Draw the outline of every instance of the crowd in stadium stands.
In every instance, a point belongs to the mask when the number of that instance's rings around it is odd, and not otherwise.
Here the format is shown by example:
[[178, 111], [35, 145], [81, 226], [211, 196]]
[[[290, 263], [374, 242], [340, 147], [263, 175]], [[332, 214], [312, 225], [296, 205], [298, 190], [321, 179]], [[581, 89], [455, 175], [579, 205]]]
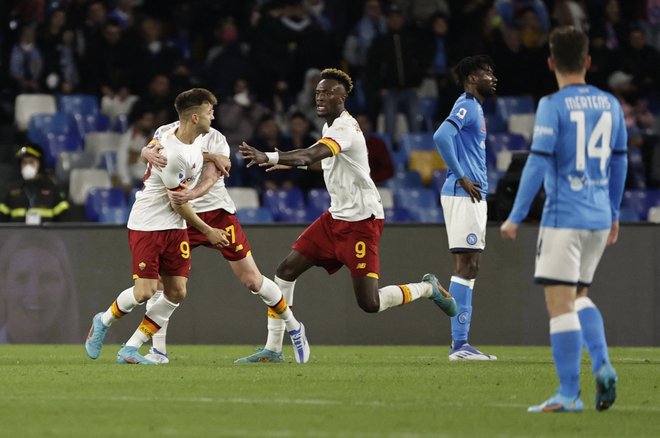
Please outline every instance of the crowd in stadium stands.
[[[28, 144], [39, 144], [46, 151], [45, 164], [64, 191], [70, 190], [70, 170], [80, 166], [82, 153], [92, 153], [90, 166], [106, 170], [110, 186], [123, 188], [129, 194], [139, 186], [141, 167], [139, 149], [157, 127], [177, 119], [172, 100], [180, 91], [196, 86], [208, 88], [217, 95], [216, 127], [225, 134], [234, 151], [243, 140], [262, 150], [302, 148], [313, 144], [323, 126], [312, 101], [320, 69], [339, 66], [351, 75], [357, 84], [346, 105], [351, 112], [361, 115], [370, 144], [372, 175], [384, 192], [408, 188], [419, 179], [404, 175], [415, 170], [422, 176], [419, 189], [432, 190], [442, 181], [445, 165], [435, 159], [413, 159], [404, 143], [421, 150], [433, 149], [434, 145], [413, 140], [427, 137], [447, 115], [460, 90], [454, 82], [451, 69], [461, 57], [477, 53], [489, 54], [495, 61], [499, 96], [484, 105], [488, 123], [489, 169], [493, 196], [511, 161], [512, 150], [529, 148], [535, 105], [542, 96], [556, 91], [554, 80], [546, 65], [548, 34], [554, 25], [571, 24], [588, 32], [592, 62], [587, 81], [613, 93], [623, 104], [629, 133], [630, 165], [627, 187], [630, 191], [642, 191], [660, 204], [660, 25], [660, 0], [122, 0], [5, 0], [0, 5], [0, 190], [4, 192], [12, 176], [19, 177], [16, 152]], [[307, 191], [323, 187], [322, 177], [302, 171], [264, 174], [261, 169], [245, 169], [238, 154], [233, 154], [234, 168], [227, 185], [252, 187], [259, 192], [297, 188]], [[67, 115], [55, 122], [32, 117], [25, 126], [17, 126], [19, 95], [54, 95], [56, 107], [34, 111]], [[425, 221], [425, 216], [400, 212], [395, 197], [387, 218]], [[76, 103], [67, 110], [63, 96], [92, 97], [90, 107]], [[630, 220], [645, 220], [650, 212], [630, 212]], [[111, 153], [94, 144], [104, 137]], [[48, 132], [47, 124], [72, 123]], [[440, 215], [431, 215], [430, 221], [442, 220]]]

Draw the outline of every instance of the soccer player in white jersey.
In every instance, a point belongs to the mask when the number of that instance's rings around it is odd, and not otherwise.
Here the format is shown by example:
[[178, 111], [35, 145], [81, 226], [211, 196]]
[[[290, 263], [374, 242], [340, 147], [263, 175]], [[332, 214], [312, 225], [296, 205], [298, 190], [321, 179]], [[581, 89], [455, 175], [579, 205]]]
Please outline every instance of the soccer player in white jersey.
[[164, 325], [186, 295], [186, 284], [190, 269], [190, 247], [186, 225], [186, 221], [202, 232], [213, 245], [224, 246], [229, 244], [226, 231], [211, 227], [200, 219], [189, 204], [174, 204], [169, 201], [167, 190], [177, 190], [184, 182], [196, 182], [202, 170], [203, 158], [200, 148], [193, 143], [197, 137], [208, 132], [213, 118], [213, 107], [217, 102], [215, 96], [206, 89], [196, 88], [181, 93], [176, 97], [175, 106], [181, 123], [178, 129], [169, 132], [161, 141], [168, 159], [168, 165], [162, 169], [147, 168], [144, 178], [144, 187], [137, 195], [129, 217], [128, 226], [129, 244], [132, 256], [133, 287], [122, 292], [106, 311], [95, 315], [85, 345], [88, 356], [94, 360], [100, 355], [105, 335], [112, 324], [154, 295], [160, 273], [164, 287], [164, 294], [146, 313], [139, 327], [117, 354], [117, 362], [123, 364], [155, 364], [139, 353], [139, 348], [146, 342]]
[[449, 360], [496, 360], [496, 356], [483, 353], [469, 344], [468, 339], [472, 318], [472, 296], [480, 261], [480, 254], [484, 250], [487, 219], [487, 203], [485, 198], [488, 192], [488, 186], [485, 147], [486, 125], [481, 104], [486, 97], [494, 94], [497, 83], [490, 58], [483, 55], [465, 57], [457, 64], [455, 71], [465, 90], [456, 101], [450, 114], [434, 134], [435, 145], [449, 168], [448, 175], [441, 192], [441, 202], [443, 207], [450, 250], [455, 260], [455, 271], [450, 281], [449, 292], [457, 300], [458, 314], [451, 319], [452, 344], [449, 353]]
[[[354, 291], [360, 308], [369, 313], [380, 312], [392, 307], [408, 303], [420, 297], [430, 298], [448, 315], [453, 316], [457, 310], [453, 297], [443, 293], [434, 275], [426, 274], [421, 282], [379, 288], [379, 256], [378, 247], [384, 223], [384, 214], [379, 194], [370, 176], [366, 142], [357, 122], [344, 108], [345, 98], [352, 88], [352, 79], [345, 73], [336, 69], [326, 69], [321, 72], [321, 80], [317, 86], [315, 95], [318, 115], [326, 119], [322, 138], [308, 148], [286, 152], [274, 152], [264, 153], [244, 143], [238, 149], [249, 162], [247, 167], [257, 164], [278, 169], [297, 167], [322, 169], [325, 181], [331, 200], [331, 207], [306, 229], [292, 245], [292, 250], [277, 268], [275, 280], [289, 302], [291, 302], [295, 283], [298, 277], [313, 266], [321, 266], [332, 274], [345, 265], [351, 273]], [[281, 350], [283, 328], [282, 322], [269, 313], [268, 325], [269, 333], [265, 348], [239, 362], [253, 362]]]
[[550, 318], [550, 335], [553, 357], [559, 380], [559, 387], [556, 393], [542, 404], [529, 407], [528, 412], [579, 412], [583, 409], [579, 380], [582, 343], [586, 344], [591, 360], [596, 383], [595, 408], [600, 411], [607, 409], [615, 402], [617, 375], [610, 362], [602, 317], [597, 307], [586, 295], [605, 247], [616, 242], [619, 230], [618, 216], [625, 183], [627, 164], [627, 133], [622, 109], [614, 96], [586, 83], [585, 76], [591, 62], [588, 52], [588, 37], [571, 25], [554, 29], [549, 38], [550, 50], [549, 67], [554, 73], [560, 90], [541, 99], [537, 110], [531, 153], [525, 165], [515, 202], [509, 217], [500, 228], [504, 239], [516, 239], [518, 225], [526, 216], [534, 197], [543, 182], [546, 196], [537, 246], [534, 281], [544, 285], [547, 308]]
[[[191, 250], [201, 246], [218, 250], [228, 262], [232, 270], [242, 284], [255, 294], [260, 296], [269, 307], [268, 312], [278, 316], [285, 324], [292, 341], [296, 362], [307, 363], [310, 357], [310, 350], [303, 325], [296, 320], [276, 284], [268, 278], [262, 275], [254, 260], [249, 242], [235, 214], [236, 208], [224, 184], [224, 178], [212, 160], [204, 164], [200, 182], [192, 188], [169, 193], [171, 200], [176, 204], [183, 204], [190, 201], [194, 210], [205, 222], [214, 227], [226, 230], [229, 234], [229, 245], [222, 247], [213, 247], [206, 238], [194, 228], [188, 227], [190, 246]], [[229, 166], [230, 149], [224, 135], [212, 127], [209, 132], [199, 137], [196, 141], [200, 144], [202, 152], [209, 159], [225, 160], [221, 167]], [[167, 323], [153, 336], [153, 347], [145, 357], [159, 363], [168, 363], [166, 340]], [[157, 143], [170, 132], [178, 127], [179, 122], [158, 128], [151, 143]], [[143, 154], [150, 163], [166, 164], [168, 160], [158, 161], [158, 148], [143, 148]], [[276, 356], [263, 358], [263, 361], [281, 362], [281, 352]], [[147, 303], [147, 310], [158, 300], [160, 290]]]

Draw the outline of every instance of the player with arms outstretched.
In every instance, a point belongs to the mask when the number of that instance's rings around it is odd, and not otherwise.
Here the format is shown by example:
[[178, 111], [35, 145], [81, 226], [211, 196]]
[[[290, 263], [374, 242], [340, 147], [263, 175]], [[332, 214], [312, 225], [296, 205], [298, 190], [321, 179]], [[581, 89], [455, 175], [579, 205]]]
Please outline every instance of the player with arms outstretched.
[[534, 281], [544, 285], [547, 308], [550, 318], [550, 335], [553, 357], [559, 380], [559, 390], [542, 404], [528, 408], [528, 412], [580, 412], [584, 408], [580, 393], [579, 378], [582, 343], [587, 345], [596, 382], [596, 410], [606, 410], [615, 402], [617, 375], [610, 362], [602, 317], [597, 307], [587, 296], [595, 271], [606, 246], [616, 243], [619, 230], [618, 214], [624, 188], [627, 165], [627, 134], [622, 109], [614, 96], [586, 83], [585, 76], [591, 62], [588, 52], [588, 37], [571, 25], [554, 29], [550, 36], [550, 57], [547, 65], [554, 72], [560, 91], [541, 99], [537, 110], [531, 153], [524, 167], [519, 188], [511, 214], [501, 227], [501, 236], [506, 239], [516, 239], [518, 226], [526, 216], [533, 200], [543, 182], [546, 198], [538, 239]]
[[481, 252], [485, 249], [485, 239], [487, 219], [487, 207], [486, 198], [488, 187], [485, 149], [486, 127], [482, 104], [485, 98], [495, 93], [497, 83], [491, 59], [483, 54], [464, 58], [457, 64], [455, 71], [464, 90], [455, 103], [451, 113], [434, 134], [435, 145], [448, 167], [448, 175], [441, 192], [441, 202], [443, 207], [450, 252], [454, 255], [455, 271], [450, 281], [449, 292], [457, 300], [458, 314], [451, 318], [452, 343], [449, 354], [449, 360], [497, 360], [496, 356], [483, 353], [469, 344], [468, 339], [472, 318], [472, 297], [475, 281], [479, 268]]
[[153, 296], [156, 291], [159, 275], [163, 278], [164, 293], [146, 313], [139, 327], [117, 354], [117, 362], [123, 364], [155, 364], [138, 352], [139, 348], [146, 342], [164, 325], [186, 295], [186, 284], [190, 269], [190, 246], [186, 225], [186, 221], [203, 233], [212, 245], [225, 246], [229, 243], [226, 231], [211, 227], [200, 219], [189, 204], [174, 204], [169, 201], [167, 190], [176, 190], [184, 183], [191, 181], [196, 182], [202, 169], [203, 157], [200, 148], [193, 143], [199, 135], [208, 133], [213, 116], [213, 107], [217, 102], [215, 96], [206, 89], [196, 88], [180, 93], [176, 98], [175, 105], [180, 121], [179, 128], [171, 131], [161, 140], [169, 164], [162, 169], [148, 168], [144, 178], [144, 187], [137, 195], [128, 220], [129, 245], [131, 250], [134, 287], [123, 291], [106, 311], [95, 315], [85, 345], [88, 356], [95, 360], [100, 354], [108, 328], [116, 321]]
[[[323, 138], [308, 148], [285, 152], [262, 152], [244, 143], [238, 148], [250, 166], [257, 164], [277, 169], [296, 167], [322, 169], [331, 202], [331, 207], [306, 229], [293, 244], [292, 250], [277, 268], [275, 280], [289, 302], [291, 302], [295, 283], [298, 277], [313, 266], [322, 266], [332, 275], [344, 265], [351, 271], [353, 287], [359, 307], [369, 313], [380, 312], [392, 307], [408, 303], [420, 297], [430, 298], [449, 316], [455, 315], [455, 300], [441, 290], [434, 275], [426, 274], [421, 282], [379, 288], [379, 258], [378, 247], [384, 223], [384, 214], [379, 194], [370, 176], [365, 138], [356, 121], [344, 108], [344, 102], [352, 87], [352, 79], [345, 73], [336, 69], [324, 69], [316, 89], [317, 114], [326, 120], [323, 130]], [[282, 349], [282, 322], [269, 313], [268, 325], [269, 333], [265, 348], [238, 362], [255, 362], [266, 356], [276, 355]]]

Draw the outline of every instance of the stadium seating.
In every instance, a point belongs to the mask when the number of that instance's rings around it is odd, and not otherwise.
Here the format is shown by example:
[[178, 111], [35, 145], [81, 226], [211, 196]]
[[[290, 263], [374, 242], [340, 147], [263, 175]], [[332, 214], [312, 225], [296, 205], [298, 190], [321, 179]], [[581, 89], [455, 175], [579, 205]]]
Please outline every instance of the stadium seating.
[[45, 144], [45, 158], [47, 166], [51, 168], [56, 165], [56, 160], [60, 153], [67, 151], [71, 152], [76, 151], [82, 151], [82, 140], [76, 133], [60, 134], [48, 133]]
[[109, 224], [122, 225], [127, 223], [130, 212], [130, 207], [104, 207], [101, 211], [99, 222], [105, 224]]
[[274, 222], [274, 219], [272, 213], [268, 208], [262, 207], [256, 208], [249, 208], [239, 209], [236, 214], [239, 221], [243, 224], [268, 223]]
[[409, 153], [409, 170], [415, 171], [420, 174], [423, 184], [427, 186], [430, 185], [433, 173], [437, 170], [446, 169], [447, 166], [440, 155], [436, 150], [414, 150]]
[[531, 142], [533, 134], [535, 120], [535, 116], [534, 112], [529, 114], [512, 114], [508, 120], [508, 131], [513, 134], [518, 134], [523, 136], [527, 142]]
[[313, 207], [313, 208], [322, 212], [326, 210], [330, 207], [330, 196], [326, 189], [310, 189], [307, 194], [307, 201], [308, 207]]
[[448, 173], [447, 169], [440, 169], [442, 170], [437, 170], [433, 172], [431, 180], [431, 188], [435, 191], [437, 196], [440, 196], [442, 189], [447, 177], [447, 173]]
[[99, 169], [73, 169], [70, 174], [69, 197], [74, 204], [79, 205], [85, 204], [88, 192], [93, 188], [111, 188], [111, 183], [110, 178], [106, 170]]
[[423, 127], [430, 132], [433, 132], [435, 129], [435, 122], [437, 117], [438, 107], [438, 99], [435, 97], [420, 97], [418, 101], [419, 105], [419, 117], [421, 117]]
[[127, 131], [129, 126], [128, 123], [128, 118], [127, 114], [118, 114], [113, 124], [112, 125], [112, 130], [116, 132], [123, 133]]
[[248, 187], [228, 187], [227, 190], [235, 205], [238, 211], [245, 208], [257, 208], [260, 206], [259, 202], [259, 198], [256, 189]]
[[85, 115], [92, 114], [99, 114], [99, 105], [96, 97], [92, 95], [61, 95], [58, 99], [59, 112], [71, 114], [81, 114]]
[[102, 152], [109, 150], [113, 150], [115, 151], [119, 148], [119, 144], [121, 139], [121, 134], [113, 132], [94, 132], [86, 135], [84, 142], [84, 150], [94, 156], [95, 163], [99, 163]]
[[106, 170], [110, 176], [116, 176], [118, 171], [117, 168], [117, 152], [112, 150], [107, 151], [103, 151], [100, 156], [100, 160], [99, 167]]
[[619, 220], [623, 223], [639, 222], [641, 221], [639, 213], [632, 208], [623, 206], [620, 210]]
[[402, 135], [399, 142], [399, 148], [409, 156], [411, 151], [420, 150], [430, 150], [434, 151], [436, 150], [433, 138], [433, 133], [429, 132], [417, 132], [413, 133], [407, 133]]
[[94, 165], [94, 160], [93, 156], [83, 151], [63, 151], [59, 153], [56, 161], [55, 174], [58, 181], [63, 182], [68, 182], [71, 170], [77, 168], [92, 168]]
[[400, 207], [394, 207], [390, 208], [385, 208], [384, 210], [386, 223], [405, 223], [414, 222], [414, 219], [412, 215], [407, 209]]
[[395, 174], [391, 179], [386, 182], [386, 187], [393, 189], [409, 187], [422, 187], [423, 183], [420, 174], [414, 171], [400, 171], [395, 173]]
[[[489, 168], [496, 168], [503, 171], [508, 168], [508, 162], [503, 169], [499, 168], [498, 164], [504, 166], [506, 159], [500, 159], [500, 163], [498, 163], [498, 156], [501, 152], [520, 151], [528, 149], [527, 143], [524, 137], [518, 134], [504, 133], [494, 133], [487, 136], [486, 145], [486, 151], [487, 163]], [[508, 158], [509, 162], [511, 158], [509, 154]]]
[[379, 187], [377, 188], [378, 190], [380, 195], [383, 208], [393, 208], [394, 206], [394, 200], [392, 192], [392, 190], [388, 188], [384, 187]]
[[529, 114], [535, 112], [533, 97], [529, 96], [501, 96], [497, 98], [495, 106], [495, 114], [501, 119], [507, 122], [513, 114]]
[[622, 202], [622, 208], [625, 207], [629, 208], [636, 212], [641, 221], [646, 221], [648, 216], [649, 210], [653, 207], [660, 206], [660, 190], [649, 190], [640, 189], [636, 190], [625, 190]]
[[655, 223], [657, 224], [660, 223], [660, 206], [654, 206], [649, 209], [647, 218], [648, 222]]
[[405, 208], [411, 211], [411, 212], [417, 209], [423, 209], [438, 208], [438, 198], [434, 190], [429, 188], [401, 188], [394, 190], [395, 206]]
[[305, 204], [303, 194], [301, 190], [297, 188], [293, 188], [288, 190], [269, 190], [264, 193], [262, 197], [262, 202], [263, 206], [269, 208], [273, 215], [276, 221], [280, 221], [285, 214], [285, 210], [304, 210]]
[[57, 112], [57, 108], [55, 99], [52, 95], [44, 94], [20, 94], [16, 97], [15, 104], [15, 108], [14, 117], [16, 125], [20, 131], [26, 131], [30, 120], [32, 116], [39, 113], [46, 114], [54, 114]]
[[45, 146], [47, 141], [48, 134], [68, 134], [75, 131], [75, 126], [72, 117], [67, 114], [52, 114], [40, 113], [32, 116], [28, 124], [27, 133], [29, 141]]
[[277, 218], [276, 218], [278, 222], [293, 223], [308, 223], [308, 210], [305, 208], [285, 208], [280, 211]]
[[437, 207], [433, 207], [427, 208], [416, 209], [411, 212], [415, 221], [421, 223], [444, 223], [444, 217], [442, 209]]
[[127, 207], [126, 196], [122, 188], [100, 188], [91, 188], [88, 192], [85, 204], [85, 211], [87, 219], [94, 222], [99, 222], [103, 208], [114, 207]]
[[110, 128], [110, 120], [108, 116], [98, 113], [88, 114], [74, 113], [72, 115], [75, 126], [80, 136], [84, 138], [86, 134], [93, 132], [99, 132], [108, 131]]

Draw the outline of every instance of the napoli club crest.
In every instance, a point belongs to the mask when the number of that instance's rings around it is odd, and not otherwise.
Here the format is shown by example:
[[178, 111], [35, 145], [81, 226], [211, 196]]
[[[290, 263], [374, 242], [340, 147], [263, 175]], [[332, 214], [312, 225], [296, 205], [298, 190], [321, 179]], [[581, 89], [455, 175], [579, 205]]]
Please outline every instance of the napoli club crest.
[[475, 245], [477, 242], [477, 237], [475, 233], [470, 233], [469, 235], [468, 233], [466, 240], [469, 245]]

